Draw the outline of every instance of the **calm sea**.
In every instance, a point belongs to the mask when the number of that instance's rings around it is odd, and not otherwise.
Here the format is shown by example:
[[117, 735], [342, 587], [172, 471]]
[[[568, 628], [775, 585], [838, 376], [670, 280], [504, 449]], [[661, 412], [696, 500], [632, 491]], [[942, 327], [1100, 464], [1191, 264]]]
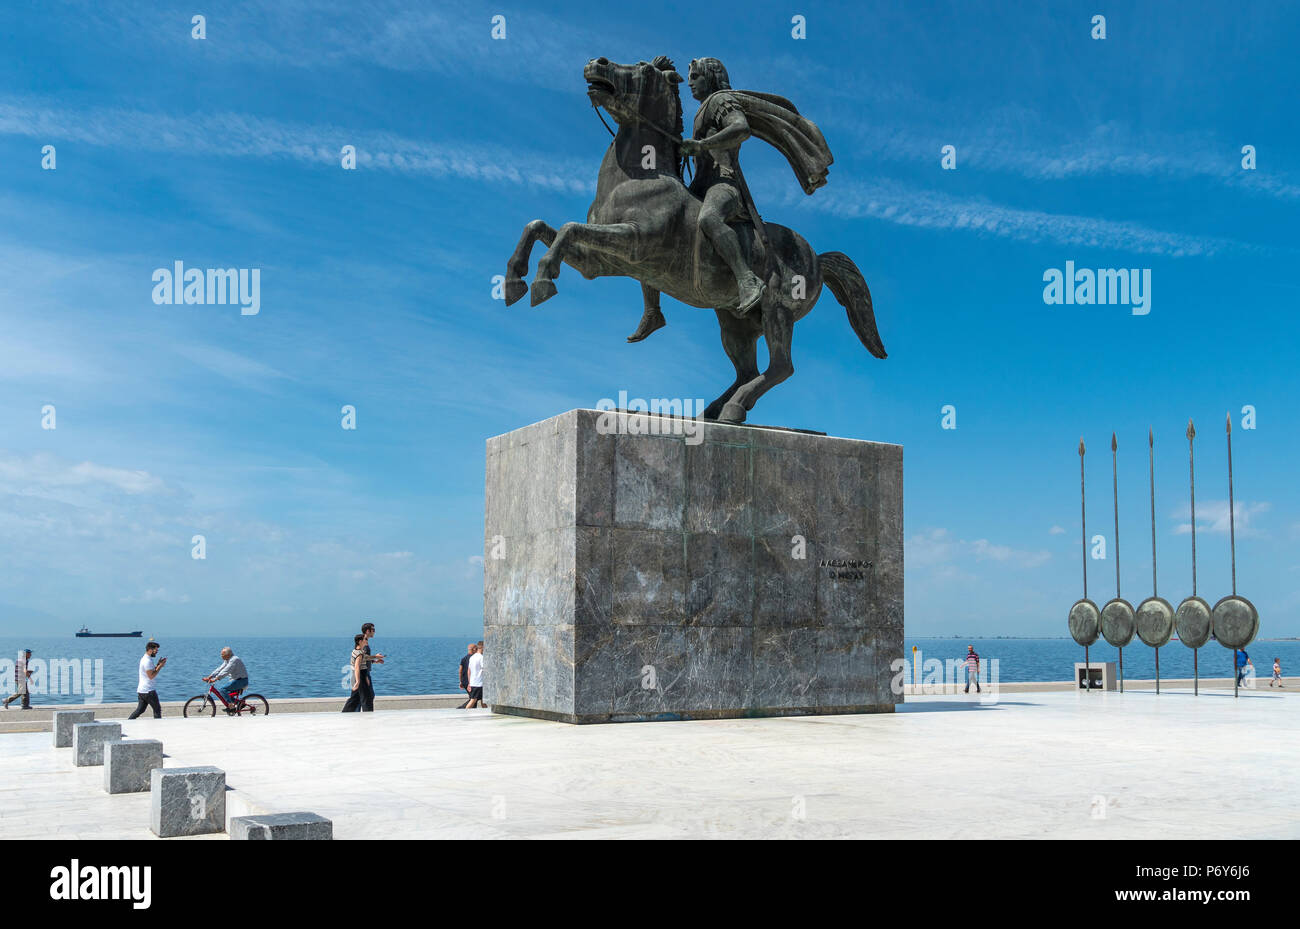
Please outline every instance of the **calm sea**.
[[[171, 659], [157, 682], [163, 700], [183, 699], [207, 689], [199, 679], [220, 665], [219, 649], [228, 643], [245, 662], [251, 677], [250, 689], [271, 698], [345, 696], [342, 682], [352, 645], [352, 638], [170, 637], [163, 642], [162, 653]], [[924, 659], [960, 659], [972, 643], [984, 660], [998, 659], [1001, 682], [1070, 680], [1074, 662], [1083, 660], [1083, 650], [1068, 638], [1032, 639], [905, 638], [905, 654], [910, 657], [912, 645], [918, 646]], [[378, 695], [407, 695], [457, 692], [458, 663], [470, 638], [380, 638], [373, 640], [373, 650], [386, 654], [387, 662], [374, 670], [374, 684]], [[78, 639], [70, 634], [59, 637], [0, 637], [0, 661], [12, 662], [19, 648], [32, 648], [34, 659], [103, 660], [103, 702], [133, 702], [144, 639]], [[1258, 640], [1248, 648], [1261, 684], [1271, 675], [1272, 658], [1281, 657], [1284, 674], [1300, 674], [1300, 641]], [[1191, 677], [1193, 652], [1176, 641], [1161, 649], [1161, 677]], [[1154, 651], [1136, 641], [1124, 651], [1125, 677], [1130, 679], [1154, 677]], [[1206, 677], [1226, 677], [1232, 673], [1232, 652], [1212, 642], [1200, 651], [1200, 673]], [[1101, 641], [1089, 650], [1091, 661], [1117, 660], [1116, 650]], [[80, 703], [78, 695], [55, 696], [35, 693], [35, 703]], [[4, 680], [0, 688], [8, 690], [12, 681]]]

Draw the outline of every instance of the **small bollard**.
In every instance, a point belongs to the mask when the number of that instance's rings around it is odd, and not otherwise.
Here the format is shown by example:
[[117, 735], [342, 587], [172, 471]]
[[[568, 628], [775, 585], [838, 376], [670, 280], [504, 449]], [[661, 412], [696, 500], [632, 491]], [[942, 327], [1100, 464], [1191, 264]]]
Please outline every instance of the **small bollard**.
[[332, 821], [317, 814], [306, 812], [292, 812], [231, 817], [229, 833], [232, 840], [332, 840]]
[[163, 745], [161, 741], [146, 739], [123, 739], [104, 743], [104, 790], [111, 794], [141, 792], [149, 790], [151, 786], [151, 770], [163, 767]]
[[108, 741], [116, 741], [121, 739], [121, 724], [116, 722], [97, 721], [85, 723], [78, 723], [73, 726], [73, 748], [74, 762], [75, 766], [97, 766], [103, 764], [104, 744]]
[[71, 747], [73, 735], [72, 727], [77, 724], [93, 722], [95, 718], [93, 710], [57, 710], [52, 713], [53, 747]]
[[196, 766], [179, 768], [155, 768], [150, 771], [151, 815], [151, 830], [160, 837], [186, 836], [221, 832], [225, 830], [225, 771], [213, 766]]

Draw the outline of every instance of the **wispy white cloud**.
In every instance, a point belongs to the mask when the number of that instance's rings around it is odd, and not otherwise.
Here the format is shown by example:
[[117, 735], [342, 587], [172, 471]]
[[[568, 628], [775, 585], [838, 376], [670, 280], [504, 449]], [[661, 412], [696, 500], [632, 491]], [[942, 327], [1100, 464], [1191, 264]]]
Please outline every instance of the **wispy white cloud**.
[[409, 138], [392, 133], [284, 122], [236, 113], [196, 113], [186, 116], [119, 108], [69, 110], [29, 99], [0, 100], [0, 134], [26, 136], [54, 142], [67, 141], [134, 151], [166, 151], [205, 156], [285, 159], [341, 170], [342, 146], [355, 146], [358, 168], [424, 175], [456, 177], [487, 183], [511, 183], [559, 191], [585, 193], [594, 190], [594, 170], [576, 172], [568, 160], [535, 152], [525, 153], [472, 143], [444, 143]]
[[1003, 545], [991, 543], [986, 539], [978, 539], [968, 543], [963, 543], [978, 561], [989, 560], [1008, 563], [1024, 568], [1036, 567], [1051, 559], [1050, 552], [1040, 550], [1036, 551], [1019, 550]]
[[118, 468], [87, 461], [76, 464], [67, 463], [47, 454], [39, 454], [26, 457], [5, 456], [0, 452], [0, 493], [31, 494], [56, 493], [66, 488], [98, 487], [134, 495], [168, 493], [169, 489], [165, 481], [145, 471]]
[[970, 541], [956, 538], [945, 528], [937, 528], [924, 532], [915, 534], [907, 539], [905, 545], [905, 560], [910, 567], [942, 568], [960, 562], [974, 562], [993, 561], [1024, 569], [1038, 567], [1051, 559], [1050, 552], [1043, 550], [1023, 550], [992, 542], [984, 538]]
[[[809, 114], [824, 127], [852, 138], [856, 155], [899, 163], [936, 164], [940, 145], [956, 144], [960, 166], [1042, 180], [1082, 177], [1127, 177], [1212, 182], [1250, 194], [1290, 201], [1300, 199], [1300, 182], [1278, 172], [1266, 150], [1259, 171], [1241, 169], [1241, 140], [1223, 140], [1205, 132], [1152, 132], [1111, 121], [1083, 128], [1050, 124], [1040, 113], [1015, 104], [978, 107], [924, 95], [914, 85], [853, 62], [822, 64], [803, 55], [785, 54], [763, 63], [767, 72], [781, 74], [788, 86], [777, 90], [818, 104]], [[342, 0], [246, 0], [230, 4], [212, 24], [214, 38], [203, 51], [212, 59], [296, 69], [318, 69], [362, 65], [403, 72], [437, 74], [552, 88], [570, 80], [578, 87], [580, 65], [595, 54], [633, 62], [674, 48], [643, 48], [644, 37], [611, 35], [572, 17], [552, 16], [536, 8], [506, 11], [507, 40], [490, 41], [491, 18], [407, 0], [373, 0], [362, 8]], [[133, 3], [86, 2], [78, 20], [97, 36], [128, 35], [131, 42], [178, 50], [193, 40], [170, 18]], [[759, 79], [756, 62], [739, 53], [729, 58], [737, 80], [750, 87]], [[872, 102], [873, 118], [863, 119], [863, 100]], [[317, 23], [318, 28], [303, 30], [303, 22]]]
[[[363, 5], [341, 0], [240, 0], [224, 5], [219, 15], [208, 15], [208, 40], [204, 55], [216, 61], [263, 64], [298, 69], [315, 69], [363, 64], [395, 71], [450, 74], [467, 71], [536, 80], [562, 66], [585, 62], [602, 40], [599, 33], [586, 27], [580, 17], [555, 17], [537, 9], [517, 7], [500, 11], [506, 16], [506, 41], [491, 40], [493, 10], [483, 8], [481, 13], [410, 0], [371, 0]], [[177, 26], [177, 17], [161, 15], [154, 9], [127, 2], [98, 0], [84, 4], [84, 25], [98, 35], [128, 35], [135, 46], [142, 41], [163, 49], [185, 48], [190, 42], [188, 15]]]
[[1047, 242], [1080, 247], [1117, 249], [1172, 257], [1209, 256], [1222, 251], [1253, 248], [1229, 240], [1161, 231], [1136, 223], [1010, 207], [975, 198], [965, 198], [913, 188], [889, 180], [870, 184], [843, 183], [833, 189], [829, 186], [810, 198], [784, 187], [785, 206], [822, 212], [853, 219], [868, 217], [906, 226], [943, 231], [964, 231], [1034, 243]]
[[[284, 602], [295, 602], [297, 619], [285, 619], [296, 632], [306, 633], [319, 622], [312, 614], [400, 616], [413, 632], [435, 611], [440, 598], [465, 600], [481, 589], [481, 571], [471, 571], [459, 553], [444, 556], [381, 545], [380, 538], [391, 533], [382, 514], [358, 513], [344, 524], [276, 522], [259, 516], [247, 517], [228, 506], [198, 507], [195, 500], [219, 496], [208, 484], [213, 475], [181, 464], [167, 471], [168, 480], [153, 473], [89, 462], [74, 463], [46, 454], [22, 458], [0, 452], [0, 540], [4, 541], [5, 570], [0, 573], [0, 626], [39, 607], [53, 616], [97, 615], [105, 622], [129, 622], [142, 611], [161, 610], [174, 630], [197, 622], [283, 613]], [[334, 513], [316, 481], [298, 500]], [[191, 558], [192, 535], [206, 536], [206, 560]]]
[[1049, 535], [1060, 535], [1065, 533], [1066, 531], [1064, 528], [1058, 525], [1053, 525], [1049, 530]]
[[181, 604], [190, 602], [190, 595], [171, 593], [165, 586], [143, 590], [140, 594], [119, 598], [119, 602], [124, 604], [143, 603], [158, 603]]
[[[1230, 513], [1229, 500], [1197, 500], [1196, 527], [1198, 532], [1228, 534], [1230, 530]], [[1271, 503], [1267, 501], [1250, 502], [1237, 500], [1232, 514], [1235, 518], [1235, 534], [1240, 537], [1256, 536], [1262, 533], [1254, 524], [1257, 517], [1271, 510]], [[1182, 520], [1175, 528], [1175, 534], [1186, 535], [1191, 533], [1190, 507], [1181, 507], [1171, 512], [1173, 517]]]
[[[546, 84], [569, 72], [578, 83], [581, 65], [595, 54], [615, 55], [607, 33], [590, 27], [582, 16], [552, 16], [538, 7], [480, 8], [478, 12], [415, 0], [369, 0], [364, 5], [342, 0], [239, 0], [223, 5], [219, 15], [210, 15], [205, 56], [214, 61], [308, 70], [362, 65], [400, 72], [474, 76]], [[132, 47], [178, 51], [192, 45], [187, 12], [184, 17], [161, 15], [153, 8], [128, 2], [97, 0], [83, 5], [82, 25], [101, 42], [104, 36], [124, 36]], [[505, 15], [505, 40], [492, 40], [493, 14]], [[647, 56], [643, 50], [629, 53], [633, 61]]]
[[[112, 109], [78, 113], [22, 102], [0, 102], [0, 132], [46, 138], [71, 138], [89, 144], [150, 150], [161, 149], [222, 157], [288, 158], [319, 166], [338, 167], [342, 144], [357, 145], [359, 166], [377, 170], [456, 177], [488, 184], [517, 184], [565, 192], [589, 193], [594, 189], [594, 176], [586, 167], [576, 170], [568, 159], [532, 152], [507, 152], [472, 144], [427, 142], [385, 132], [351, 131], [333, 127], [286, 123], [238, 114], [196, 114], [189, 118], [139, 111]], [[1036, 243], [1047, 242], [1083, 247], [1113, 248], [1174, 257], [1204, 256], [1249, 246], [1227, 240], [1161, 231], [1135, 223], [1025, 209], [915, 188], [892, 180], [869, 184], [839, 183], [809, 198], [791, 191], [788, 183], [768, 185], [790, 208], [815, 210], [849, 218], [868, 217], [900, 225], [944, 231], [963, 231]]]
[[[1115, 122], [1096, 125], [1080, 136], [1062, 137], [1062, 129], [1044, 124], [1039, 116], [1016, 109], [998, 111], [974, 121], [967, 117], [928, 124], [885, 124], [863, 122], [846, 103], [832, 107], [830, 123], [853, 137], [856, 155], [898, 163], [938, 165], [942, 144], [955, 145], [960, 170], [971, 169], [1008, 173], [1034, 180], [1057, 180], [1088, 177], [1129, 177], [1180, 182], [1211, 182], [1250, 194], [1290, 201], [1300, 199], [1300, 185], [1275, 169], [1243, 170], [1241, 144], [1193, 134], [1174, 135], [1136, 132]], [[925, 106], [909, 112], [935, 112], [936, 106]]]
[[213, 345], [194, 344], [179, 344], [173, 347], [179, 355], [194, 363], [214, 372], [233, 382], [264, 391], [269, 390], [268, 384], [278, 380], [289, 379], [290, 375], [262, 362]]

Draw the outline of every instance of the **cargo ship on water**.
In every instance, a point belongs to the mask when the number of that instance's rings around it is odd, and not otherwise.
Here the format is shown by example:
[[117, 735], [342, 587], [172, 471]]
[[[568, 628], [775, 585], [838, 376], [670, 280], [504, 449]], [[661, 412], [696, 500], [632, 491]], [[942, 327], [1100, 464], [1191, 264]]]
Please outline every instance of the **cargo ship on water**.
[[142, 631], [138, 631], [115, 633], [99, 633], [90, 631], [87, 627], [83, 626], [80, 630], [75, 633], [75, 637], [130, 637], [135, 638], [142, 637]]

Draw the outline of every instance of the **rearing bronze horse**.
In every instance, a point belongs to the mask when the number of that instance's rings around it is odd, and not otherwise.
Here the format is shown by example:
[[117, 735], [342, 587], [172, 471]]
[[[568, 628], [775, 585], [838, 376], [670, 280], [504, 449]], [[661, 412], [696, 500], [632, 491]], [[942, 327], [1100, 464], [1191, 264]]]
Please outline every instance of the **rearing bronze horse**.
[[[668, 64], [619, 65], [603, 58], [591, 60], [583, 70], [592, 104], [606, 107], [620, 127], [600, 166], [596, 194], [585, 223], [567, 222], [558, 231], [539, 219], [528, 223], [508, 264], [505, 291], [506, 304], [514, 304], [530, 289], [524, 281], [533, 244], [540, 238], [549, 248], [537, 264], [530, 300], [534, 306], [554, 296], [562, 261], [590, 279], [600, 276], [627, 276], [641, 281], [647, 305], [662, 291], [688, 305], [716, 310], [723, 346], [736, 371], [735, 381], [704, 410], [703, 419], [742, 424], [760, 396], [792, 375], [791, 345], [794, 323], [813, 310], [824, 282], [847, 312], [849, 323], [864, 346], [877, 358], [887, 357], [876, 326], [869, 287], [853, 261], [840, 251], [815, 254], [805, 240], [787, 227], [765, 222], [763, 241], [749, 222], [735, 227], [749, 264], [767, 286], [760, 303], [742, 317], [731, 311], [738, 301], [737, 278], [718, 253], [698, 235], [700, 200], [689, 192], [681, 177], [681, 76]], [[757, 340], [766, 337], [770, 364], [760, 374], [757, 363]]]

